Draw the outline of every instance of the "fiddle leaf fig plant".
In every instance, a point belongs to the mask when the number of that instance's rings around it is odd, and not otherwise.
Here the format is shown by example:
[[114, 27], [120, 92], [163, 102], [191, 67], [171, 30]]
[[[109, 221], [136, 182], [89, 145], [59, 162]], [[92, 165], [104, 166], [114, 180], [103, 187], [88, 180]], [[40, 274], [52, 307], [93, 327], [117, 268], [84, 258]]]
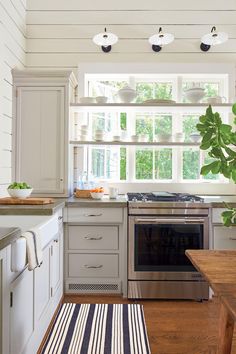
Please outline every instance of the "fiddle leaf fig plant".
[[[200, 148], [203, 150], [208, 150], [208, 155], [215, 160], [207, 165], [202, 166], [201, 171], [201, 175], [206, 175], [210, 172], [214, 174], [223, 174], [226, 178], [231, 179], [236, 183], [236, 152], [233, 148], [236, 144], [236, 133], [231, 125], [224, 124], [218, 112], [213, 112], [211, 106], [209, 106], [206, 111], [205, 115], [200, 116], [199, 122], [196, 126], [202, 137]], [[225, 226], [236, 225], [236, 209], [231, 207], [226, 204], [227, 210], [222, 213], [223, 222]], [[232, 113], [236, 116], [236, 102], [232, 107]], [[234, 124], [236, 124], [236, 117], [234, 119]]]

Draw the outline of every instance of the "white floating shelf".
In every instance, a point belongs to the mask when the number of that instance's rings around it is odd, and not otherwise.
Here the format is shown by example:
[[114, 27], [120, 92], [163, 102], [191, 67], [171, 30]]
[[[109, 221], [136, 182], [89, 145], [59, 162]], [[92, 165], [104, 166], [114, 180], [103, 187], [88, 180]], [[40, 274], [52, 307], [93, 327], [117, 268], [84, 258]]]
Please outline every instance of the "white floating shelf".
[[[122, 112], [131, 110], [133, 111], [137, 109], [137, 111], [147, 111], [145, 112], [156, 111], [168, 112], [175, 111], [189, 111], [193, 112], [200, 111], [204, 111], [210, 105], [206, 103], [184, 103], [162, 104], [155, 104], [133, 103], [115, 103], [99, 104], [95, 103], [91, 104], [73, 103], [69, 105], [74, 112], [83, 111], [91, 111], [95, 112], [102, 111], [115, 111]], [[217, 110], [229, 112], [231, 111], [232, 103], [223, 103], [219, 104], [212, 105], [213, 110]]]
[[111, 145], [118, 146], [140, 146], [147, 147], [152, 146], [171, 147], [175, 146], [184, 147], [199, 146], [200, 144], [201, 143], [189, 142], [162, 142], [130, 142], [122, 141], [118, 142], [112, 141], [84, 141], [72, 140], [71, 139], [70, 144], [75, 145], [100, 145], [98, 146], [106, 145], [113, 146]]

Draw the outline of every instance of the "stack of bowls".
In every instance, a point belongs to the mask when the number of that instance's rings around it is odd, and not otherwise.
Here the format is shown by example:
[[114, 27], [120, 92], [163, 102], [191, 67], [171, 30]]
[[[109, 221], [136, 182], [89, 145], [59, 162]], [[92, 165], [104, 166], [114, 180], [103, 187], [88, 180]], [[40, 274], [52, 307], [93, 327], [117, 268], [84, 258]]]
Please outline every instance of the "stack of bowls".
[[87, 141], [88, 139], [88, 126], [86, 125], [81, 125], [81, 141]]
[[103, 141], [105, 138], [105, 134], [104, 130], [100, 129], [99, 129], [95, 130], [94, 140], [95, 139], [97, 141]]

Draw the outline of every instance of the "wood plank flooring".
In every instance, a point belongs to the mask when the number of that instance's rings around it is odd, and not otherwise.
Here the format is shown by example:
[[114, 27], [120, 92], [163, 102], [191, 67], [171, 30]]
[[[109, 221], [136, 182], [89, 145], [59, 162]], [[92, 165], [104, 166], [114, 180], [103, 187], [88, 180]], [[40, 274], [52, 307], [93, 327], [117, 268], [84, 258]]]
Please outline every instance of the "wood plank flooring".
[[[213, 300], [201, 302], [187, 301], [174, 301], [146, 300], [137, 302], [144, 305], [144, 309], [147, 328], [152, 354], [215, 354], [218, 332], [219, 304], [216, 297]], [[66, 295], [63, 302], [88, 303], [133, 303], [119, 296]], [[236, 331], [234, 337], [233, 349], [231, 354], [236, 354]]]

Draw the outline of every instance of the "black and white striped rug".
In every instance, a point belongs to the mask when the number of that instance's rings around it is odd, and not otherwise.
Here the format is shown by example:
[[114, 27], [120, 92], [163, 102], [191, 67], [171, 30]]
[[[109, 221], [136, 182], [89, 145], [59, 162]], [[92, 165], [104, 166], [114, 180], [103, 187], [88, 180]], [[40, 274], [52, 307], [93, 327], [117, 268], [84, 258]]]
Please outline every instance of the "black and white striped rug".
[[67, 303], [62, 305], [43, 349], [41, 353], [54, 354], [124, 354], [150, 354], [149, 342], [147, 336], [143, 310], [142, 306], [138, 304], [79, 304]]

